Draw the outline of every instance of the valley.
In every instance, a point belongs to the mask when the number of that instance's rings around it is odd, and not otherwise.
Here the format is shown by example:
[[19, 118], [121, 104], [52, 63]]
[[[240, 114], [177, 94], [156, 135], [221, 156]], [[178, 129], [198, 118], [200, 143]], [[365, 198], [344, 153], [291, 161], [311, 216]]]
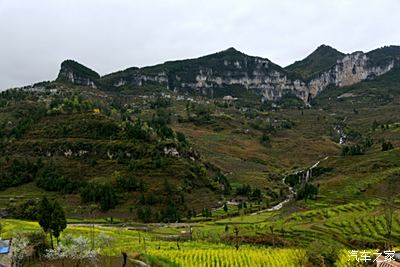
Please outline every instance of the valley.
[[[303, 60], [283, 68], [266, 59], [246, 55], [232, 48], [196, 59], [173, 61], [150, 67], [132, 68], [102, 76], [75, 61], [63, 61], [57, 80], [7, 90], [0, 93], [0, 193], [1, 237], [5, 239], [40, 231], [38, 212], [43, 197], [59, 202], [69, 223], [61, 235], [61, 244], [73, 243], [74, 238], [84, 237], [88, 251], [95, 251], [103, 266], [115, 266], [120, 263], [122, 252], [128, 253], [129, 264], [147, 266], [368, 266], [366, 262], [356, 262], [348, 256], [351, 250], [374, 252], [397, 248], [400, 244], [400, 214], [398, 209], [400, 180], [400, 49], [395, 46], [385, 47], [365, 53], [344, 54], [328, 46], [319, 46], [315, 52]], [[31, 255], [26, 266], [38, 266], [39, 258]], [[60, 259], [55, 258], [44, 264], [59, 264]], [[316, 79], [325, 82], [324, 86], [316, 88]], [[106, 234], [109, 246], [100, 244]], [[82, 262], [91, 267], [88, 255]]]

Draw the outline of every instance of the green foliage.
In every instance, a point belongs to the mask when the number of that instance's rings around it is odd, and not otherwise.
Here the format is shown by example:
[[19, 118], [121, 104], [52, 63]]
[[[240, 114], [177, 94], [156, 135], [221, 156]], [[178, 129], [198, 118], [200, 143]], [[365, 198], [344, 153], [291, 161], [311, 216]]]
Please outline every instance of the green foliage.
[[170, 107], [171, 105], [171, 100], [168, 98], [157, 98], [157, 99], [151, 102], [150, 103], [150, 107], [153, 109], [157, 109]]
[[170, 139], [174, 137], [174, 133], [173, 131], [168, 125], [170, 122], [170, 114], [164, 109], [157, 109], [157, 111], [156, 115], [154, 115], [149, 123], [150, 126], [157, 132], [158, 136], [162, 139]]
[[138, 219], [146, 223], [151, 221], [152, 217], [152, 212], [150, 207], [143, 207], [139, 206], [137, 209], [137, 215]]
[[25, 100], [33, 95], [30, 92], [22, 90], [16, 89], [11, 89], [9, 90], [1, 91], [0, 94], [1, 103], [1, 107], [5, 107], [10, 101], [20, 101]]
[[290, 174], [285, 177], [285, 183], [289, 184], [292, 188], [293, 187], [299, 183], [301, 179], [302, 174], [303, 175], [302, 171], [301, 173]]
[[40, 161], [33, 163], [26, 159], [24, 160], [14, 159], [4, 166], [0, 175], [0, 191], [10, 187], [16, 186], [27, 183], [33, 181], [36, 177], [38, 170], [41, 166]]
[[369, 66], [373, 66], [375, 67], [379, 66], [384, 67], [390, 63], [396, 58], [399, 56], [400, 52], [400, 47], [398, 46], [384, 46], [384, 47], [373, 50], [367, 53], [369, 60], [368, 62]]
[[365, 153], [365, 149], [364, 146], [356, 144], [352, 145], [344, 146], [342, 148], [342, 156], [344, 156], [361, 155]]
[[259, 202], [262, 200], [262, 193], [260, 189], [256, 188], [255, 188], [252, 193], [251, 196], [251, 200]]
[[95, 202], [100, 204], [101, 210], [106, 211], [114, 208], [118, 203], [118, 197], [116, 191], [111, 184], [100, 184], [92, 182], [88, 183], [81, 188], [80, 193], [81, 198], [84, 203]]
[[52, 218], [53, 206], [45, 196], [39, 203], [38, 210], [38, 212], [39, 224], [45, 233], [49, 232], [51, 228], [51, 222]]
[[76, 114], [82, 112], [87, 112], [92, 110], [93, 108], [93, 104], [89, 101], [84, 99], [81, 95], [71, 94], [65, 94], [67, 95], [63, 95], [53, 98], [51, 102], [50, 103], [49, 108], [47, 112], [47, 114], [51, 115], [68, 114]]
[[176, 132], [176, 137], [178, 141], [181, 145], [185, 147], [186, 146], [188, 146], [188, 141], [187, 141], [185, 136], [184, 134], [180, 132]]
[[269, 147], [270, 145], [271, 139], [270, 141], [270, 136], [265, 133], [264, 132], [260, 140], [260, 143], [265, 146]]
[[60, 174], [57, 170], [52, 161], [51, 163], [42, 168], [39, 172], [36, 178], [36, 185], [39, 187], [44, 189], [48, 191], [56, 191], [66, 193], [71, 193], [76, 191], [81, 186], [82, 182], [78, 179], [74, 180], [66, 177]]
[[393, 149], [394, 147], [392, 143], [388, 141], [383, 141], [382, 144], [382, 151], [387, 151]]
[[245, 184], [237, 188], [236, 189], [236, 195], [249, 196], [251, 195], [252, 191], [251, 186], [249, 184]]
[[45, 254], [47, 249], [51, 248], [50, 247], [48, 243], [47, 238], [45, 233], [41, 231], [37, 231], [35, 232], [31, 232], [26, 235], [29, 242], [29, 245], [33, 248], [34, 256], [39, 257]]
[[135, 176], [131, 175], [127, 175], [129, 176], [118, 176], [116, 181], [118, 186], [124, 191], [130, 192], [139, 190], [141, 187], [141, 182], [143, 182], [142, 180], [138, 180]]
[[127, 124], [126, 127], [125, 131], [128, 138], [130, 138], [140, 140], [148, 140], [150, 136], [149, 135], [149, 129], [147, 123], [143, 122], [139, 119], [138, 119], [132, 124]]
[[20, 138], [37, 122], [46, 114], [46, 110], [43, 106], [39, 106], [34, 108], [29, 108], [25, 110], [23, 109], [18, 110], [15, 115], [17, 118], [21, 118], [16, 122], [18, 123], [14, 126], [9, 134], [10, 137]]
[[371, 127], [374, 132], [377, 128], [378, 128], [380, 124], [375, 120], [374, 120]]
[[297, 61], [291, 65], [287, 66], [285, 69], [296, 74], [301, 76], [304, 79], [309, 79], [317, 75], [317, 74], [327, 70], [335, 65], [338, 59], [344, 57], [344, 54], [331, 47], [325, 45], [321, 45], [311, 54], [301, 61]]
[[220, 172], [218, 172], [215, 178], [216, 182], [222, 186], [224, 194], [228, 194], [230, 193], [232, 188], [229, 182], [229, 181], [225, 175]]
[[38, 214], [39, 202], [33, 199], [27, 199], [13, 208], [12, 217], [19, 219], [30, 220], [37, 220], [38, 218]]
[[310, 183], [306, 183], [297, 191], [296, 195], [296, 199], [299, 200], [305, 199], [304, 200], [310, 199], [314, 199], [318, 194], [318, 187], [317, 187]]
[[101, 189], [100, 206], [101, 210], [105, 211], [115, 208], [118, 202], [117, 196], [115, 190], [111, 185], [107, 184], [105, 185], [103, 185], [103, 187]]
[[157, 219], [160, 221], [169, 222], [175, 222], [180, 221], [181, 217], [181, 214], [175, 205], [171, 202], [169, 202], [167, 206], [161, 209], [159, 216]]
[[54, 237], [56, 237], [58, 243], [59, 241], [59, 237], [61, 232], [67, 227], [67, 223], [64, 211], [57, 201], [55, 201], [53, 205], [53, 210], [51, 215], [51, 219], [50, 228], [53, 233]]
[[339, 250], [338, 248], [333, 245], [332, 244], [321, 241], [312, 241], [307, 248], [307, 255], [308, 261], [311, 266], [334, 266], [335, 263], [338, 258]]
[[312, 177], [315, 178], [320, 176], [321, 175], [331, 172], [334, 169], [330, 167], [324, 167], [318, 166], [313, 168], [312, 169]]
[[39, 224], [45, 233], [50, 233], [51, 241], [51, 247], [53, 247], [53, 243], [52, 236], [55, 236], [58, 243], [60, 234], [66, 227], [67, 225], [65, 214], [64, 211], [57, 201], [50, 203], [48, 199], [44, 197], [39, 204], [38, 210]]
[[207, 208], [203, 208], [202, 212], [202, 216], [206, 218], [208, 218], [212, 216], [212, 214], [211, 210]]
[[197, 104], [191, 103], [191, 111], [194, 113], [187, 120], [191, 122], [198, 126], [211, 124], [216, 122], [212, 119], [211, 113], [211, 110], [209, 106], [204, 104]]
[[224, 203], [223, 210], [226, 212], [228, 212], [228, 207], [226, 203]]
[[304, 101], [296, 96], [290, 93], [284, 95], [277, 101], [276, 102], [279, 107], [286, 108], [303, 108], [305, 105]]
[[84, 133], [90, 137], [97, 139], [98, 138], [108, 138], [112, 139], [115, 138], [120, 130], [118, 126], [114, 123], [112, 122], [93, 120], [89, 120], [91, 121], [85, 121], [80, 130], [83, 134]]

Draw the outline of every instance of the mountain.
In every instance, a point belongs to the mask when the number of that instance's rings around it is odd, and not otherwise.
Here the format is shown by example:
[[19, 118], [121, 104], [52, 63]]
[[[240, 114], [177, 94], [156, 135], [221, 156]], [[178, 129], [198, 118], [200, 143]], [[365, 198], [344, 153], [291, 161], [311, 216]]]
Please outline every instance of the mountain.
[[[268, 99], [275, 100], [280, 98], [285, 90], [293, 90], [293, 84], [286, 76], [286, 71], [269, 60], [259, 57], [249, 56], [233, 48], [229, 49], [216, 53], [195, 59], [182, 60], [165, 62], [164, 64], [141, 68], [132, 68], [107, 75], [96, 81], [100, 88], [111, 90], [144, 87], [147, 85], [159, 85], [168, 90], [184, 94], [186, 93], [211, 97], [221, 97], [227, 94], [232, 94], [235, 96], [241, 96], [250, 90], [264, 99]], [[61, 76], [74, 83], [65, 73], [60, 73]], [[239, 91], [236, 87], [240, 87]]]
[[58, 81], [68, 81], [74, 84], [78, 85], [95, 87], [95, 83], [100, 79], [100, 75], [94, 71], [79, 63], [73, 60], [66, 60], [62, 62], [58, 77], [57, 78]]
[[[365, 153], [365, 159], [372, 153], [378, 162], [384, 155], [380, 147], [385, 140], [395, 147], [399, 145], [399, 113], [400, 49], [396, 46], [385, 47], [365, 53], [342, 54], [327, 46], [321, 46], [309, 57], [285, 69], [264, 58], [247, 55], [233, 48], [194, 59], [179, 60], [142, 68], [134, 67], [102, 76], [74, 60], [64, 60], [56, 80], [0, 93], [0, 208], [5, 208], [25, 217], [17, 212], [26, 199], [38, 198], [44, 195], [62, 199], [68, 216], [85, 218], [92, 203], [99, 206], [99, 216], [132, 217], [145, 221], [174, 221], [219, 207], [229, 200], [245, 198], [257, 209], [261, 200], [271, 207], [284, 200], [289, 190], [282, 180], [285, 175], [313, 165], [318, 159], [329, 157], [326, 163], [335, 162], [345, 146], [347, 153]], [[369, 177], [371, 186], [378, 187], [381, 182]], [[272, 106], [261, 103], [260, 99], [275, 101]], [[324, 182], [317, 177], [319, 170], [315, 170], [313, 182]], [[330, 183], [320, 188], [330, 195]], [[311, 104], [309, 109], [299, 109], [299, 104]], [[307, 79], [300, 77], [302, 73], [314, 73]], [[16, 197], [16, 201], [11, 201], [9, 196]]]
[[[322, 266], [334, 263], [339, 266], [349, 266], [348, 250], [368, 251], [389, 250], [400, 245], [400, 213], [396, 208], [400, 200], [400, 47], [394, 46], [384, 47], [367, 52], [341, 53], [327, 46], [321, 46], [312, 55], [284, 69], [264, 58], [248, 56], [232, 48], [200, 58], [166, 62], [158, 65], [141, 68], [134, 67], [103, 76], [73, 60], [62, 62], [58, 79], [0, 92], [0, 213], [3, 239], [14, 238], [16, 233], [39, 231], [38, 203], [44, 196], [62, 206], [68, 219], [68, 234], [90, 236], [96, 226], [95, 245], [104, 241], [101, 232], [113, 239], [112, 250], [105, 249], [100, 259], [108, 263], [117, 262], [122, 251], [141, 251], [147, 246], [145, 262], [154, 257], [160, 257], [160, 264], [151, 259], [151, 266], [193, 266], [202, 255], [204, 264], [233, 265], [238, 262], [253, 266], [268, 265], [278, 257], [283, 266]], [[260, 103], [265, 93], [276, 92], [274, 102]], [[210, 249], [219, 252], [211, 258]], [[310, 97], [298, 99], [302, 92]], [[304, 91], [297, 90], [301, 84]]]
[[322, 91], [329, 86], [341, 87], [354, 84], [367, 79], [372, 79], [389, 71], [398, 64], [400, 54], [399, 47], [393, 46], [381, 48], [368, 53], [356, 52], [349, 54], [344, 54], [329, 46], [321, 45], [314, 52], [304, 59], [285, 68], [281, 67], [265, 58], [249, 56], [233, 48], [199, 58], [166, 62], [158, 65], [140, 68], [133, 67], [101, 77], [95, 72], [74, 61], [69, 60], [62, 63], [58, 79], [71, 82], [77, 85], [82, 85], [100, 88], [104, 90], [128, 90], [140, 92], [145, 92], [147, 88], [170, 91], [181, 94], [199, 95], [214, 98], [230, 95], [241, 98], [251, 95], [257, 101], [276, 101], [287, 95], [292, 95], [300, 99], [307, 104]]
[[320, 45], [317, 49], [304, 59], [296, 62], [284, 68], [288, 71], [298, 74], [301, 77], [306, 80], [314, 76], [319, 73], [327, 71], [336, 64], [338, 60], [342, 59], [346, 55], [329, 46], [325, 45]]

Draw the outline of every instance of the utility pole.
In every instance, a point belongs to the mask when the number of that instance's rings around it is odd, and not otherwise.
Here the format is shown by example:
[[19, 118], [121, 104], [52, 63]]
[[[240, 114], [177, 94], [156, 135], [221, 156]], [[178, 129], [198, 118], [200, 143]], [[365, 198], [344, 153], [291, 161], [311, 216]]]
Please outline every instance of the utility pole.
[[236, 242], [236, 245], [235, 246], [237, 251], [239, 248], [239, 238], [238, 240], [239, 229], [236, 225], [234, 229], [234, 230]]
[[272, 236], [273, 247], [275, 247], [275, 239], [273, 226], [271, 224], [270, 228]]
[[90, 212], [92, 221], [91, 230], [90, 237], [91, 235], [91, 250], [94, 250], [94, 227], [95, 229], [94, 222], [94, 212], [96, 208], [96, 206], [95, 205], [91, 205], [90, 208]]

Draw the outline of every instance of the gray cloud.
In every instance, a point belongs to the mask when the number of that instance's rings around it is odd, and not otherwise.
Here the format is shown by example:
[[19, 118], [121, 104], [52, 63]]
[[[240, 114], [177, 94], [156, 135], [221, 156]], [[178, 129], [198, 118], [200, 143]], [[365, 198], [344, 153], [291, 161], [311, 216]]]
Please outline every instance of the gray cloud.
[[297, 1], [281, 0], [277, 1], [257, 0], [238, 1], [230, 0], [205, 0], [201, 1], [177, 0], [110, 1], [106, 0], [38, 0], [34, 1], [12, 0], [0, 0], [0, 88], [7, 88], [55, 78], [62, 60], [69, 58], [77, 60], [103, 74], [133, 66], [144, 66], [175, 59], [191, 58], [225, 49], [232, 46], [248, 54], [265, 57], [283, 66], [303, 58], [314, 50], [320, 43], [328, 44], [344, 52], [359, 50], [367, 51], [384, 45], [400, 44], [400, 34], [397, 26], [400, 25], [400, 0], [394, 0], [311, 0]]

